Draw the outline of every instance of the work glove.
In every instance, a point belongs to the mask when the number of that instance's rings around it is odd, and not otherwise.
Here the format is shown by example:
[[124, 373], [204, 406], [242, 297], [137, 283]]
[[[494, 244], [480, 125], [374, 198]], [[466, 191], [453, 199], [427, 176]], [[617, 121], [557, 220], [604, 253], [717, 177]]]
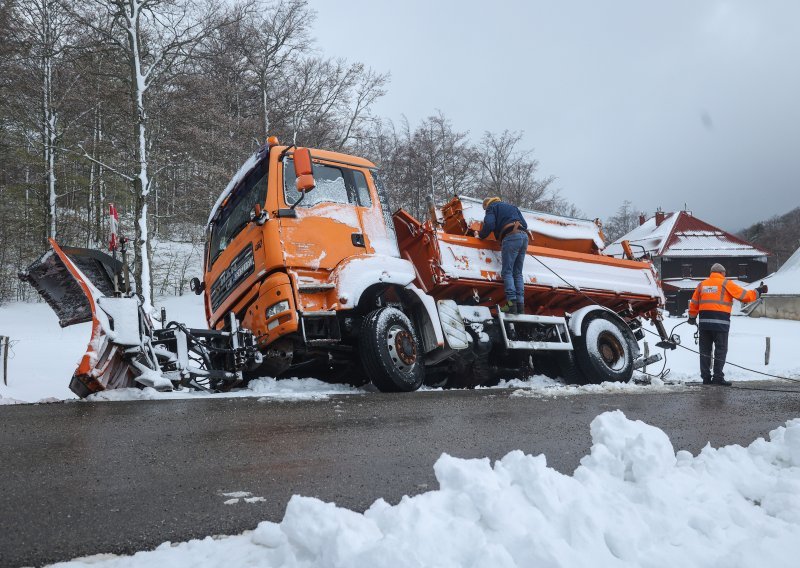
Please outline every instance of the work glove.
[[761, 285], [755, 288], [755, 290], [760, 294], [758, 295], [762, 295], [768, 292], [768, 287], [767, 285], [762, 283]]
[[697, 326], [696, 317], [689, 317], [688, 320], [688, 324], [692, 326]]

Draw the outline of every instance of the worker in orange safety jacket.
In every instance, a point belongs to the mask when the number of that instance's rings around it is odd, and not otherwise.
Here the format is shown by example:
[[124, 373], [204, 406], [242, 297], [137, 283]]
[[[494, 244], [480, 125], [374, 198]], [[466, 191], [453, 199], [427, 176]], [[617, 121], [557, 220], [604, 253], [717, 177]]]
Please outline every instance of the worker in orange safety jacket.
[[[725, 380], [723, 370], [728, 348], [728, 335], [730, 328], [730, 318], [734, 299], [744, 303], [751, 303], [769, 290], [763, 283], [753, 290], [745, 290], [729, 279], [725, 278], [726, 268], [717, 262], [711, 268], [711, 275], [698, 285], [689, 304], [689, 324], [698, 325], [699, 333], [700, 371], [703, 384], [730, 386], [730, 382]], [[714, 362], [712, 374], [712, 357]], [[699, 325], [697, 321], [699, 315]]]

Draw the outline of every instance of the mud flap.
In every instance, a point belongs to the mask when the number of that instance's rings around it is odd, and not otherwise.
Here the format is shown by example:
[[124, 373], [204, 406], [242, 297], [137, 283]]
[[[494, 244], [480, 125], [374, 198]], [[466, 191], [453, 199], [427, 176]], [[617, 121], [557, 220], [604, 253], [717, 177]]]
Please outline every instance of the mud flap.
[[18, 276], [33, 286], [57, 314], [60, 325], [64, 327], [78, 323], [92, 322], [92, 333], [86, 352], [81, 359], [70, 383], [70, 389], [81, 398], [102, 390], [133, 387], [138, 383], [162, 390], [171, 390], [173, 384], [162, 375], [152, 342], [153, 334], [152, 325], [136, 297], [114, 298], [113, 279], [121, 268], [121, 263], [98, 251], [61, 247], [51, 238], [51, 249]]

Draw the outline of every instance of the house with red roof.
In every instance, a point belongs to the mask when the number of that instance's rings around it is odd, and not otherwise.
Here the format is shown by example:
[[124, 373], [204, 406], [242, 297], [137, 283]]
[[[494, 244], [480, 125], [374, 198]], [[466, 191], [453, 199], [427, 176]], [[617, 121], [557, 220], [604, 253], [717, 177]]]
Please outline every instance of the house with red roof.
[[664, 212], [659, 210], [649, 219], [641, 215], [639, 226], [605, 248], [603, 253], [613, 256], [623, 256], [622, 240], [628, 240], [636, 257], [646, 257], [652, 260], [661, 279], [666, 299], [666, 309], [672, 315], [682, 316], [697, 285], [709, 275], [711, 266], [716, 262], [726, 267], [728, 277], [739, 281], [742, 285], [762, 279], [768, 274], [767, 258], [771, 253], [767, 250], [747, 242], [694, 216], [690, 211]]

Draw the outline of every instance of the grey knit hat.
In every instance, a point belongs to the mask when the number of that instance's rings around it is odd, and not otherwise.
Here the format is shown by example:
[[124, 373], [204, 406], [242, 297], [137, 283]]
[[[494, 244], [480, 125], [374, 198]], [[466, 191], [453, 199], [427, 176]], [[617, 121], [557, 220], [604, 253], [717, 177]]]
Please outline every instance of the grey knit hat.
[[726, 274], [726, 270], [724, 266], [719, 263], [716, 263], [712, 265], [711, 270], [712, 273], [717, 272], [722, 274]]

